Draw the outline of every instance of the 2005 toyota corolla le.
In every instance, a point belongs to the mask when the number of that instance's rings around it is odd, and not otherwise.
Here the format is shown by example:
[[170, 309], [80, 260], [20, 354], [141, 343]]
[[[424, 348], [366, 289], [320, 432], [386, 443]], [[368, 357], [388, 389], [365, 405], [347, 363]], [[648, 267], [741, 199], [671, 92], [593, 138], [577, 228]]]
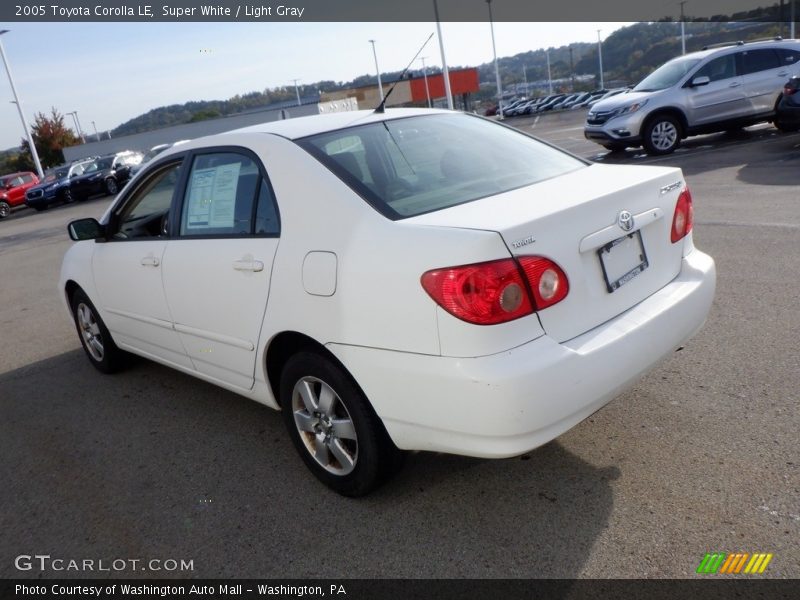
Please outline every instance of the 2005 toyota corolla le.
[[692, 245], [692, 198], [679, 169], [591, 164], [505, 126], [475, 116], [445, 111], [407, 109], [326, 115], [275, 122], [189, 142], [160, 155], [126, 187], [100, 221], [84, 218], [68, 226], [75, 243], [64, 256], [60, 287], [90, 362], [102, 372], [117, 371], [128, 351], [165, 364], [282, 411], [289, 435], [309, 469], [323, 482], [346, 496], [367, 493], [392, 473], [403, 450], [428, 450], [482, 457], [508, 457], [529, 451], [564, 433], [619, 394], [702, 327], [715, 290], [715, 262]]

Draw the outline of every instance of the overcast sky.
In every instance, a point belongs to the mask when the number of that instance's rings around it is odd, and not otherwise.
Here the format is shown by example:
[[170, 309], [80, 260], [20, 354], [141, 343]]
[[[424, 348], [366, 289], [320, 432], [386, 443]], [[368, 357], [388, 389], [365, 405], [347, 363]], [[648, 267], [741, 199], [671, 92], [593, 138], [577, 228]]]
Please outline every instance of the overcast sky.
[[[436, 30], [434, 23], [97, 23], [0, 23], [0, 29], [10, 29], [2, 41], [28, 121], [38, 112], [48, 113], [53, 105], [62, 113], [77, 111], [84, 133], [93, 133], [92, 120], [99, 131], [110, 129], [155, 107], [195, 100], [227, 99], [233, 95], [291, 84], [298, 77], [301, 85], [322, 80], [348, 81], [359, 75], [376, 72], [369, 39], [375, 39], [381, 71], [403, 70], [427, 37]], [[596, 41], [598, 28], [603, 38], [625, 23], [495, 23], [495, 33], [498, 57], [576, 42]], [[443, 23], [442, 32], [448, 66], [473, 66], [493, 59], [489, 23]], [[17, 145], [24, 133], [5, 72], [0, 73], [0, 150]], [[436, 35], [423, 50], [427, 65], [442, 65]]]

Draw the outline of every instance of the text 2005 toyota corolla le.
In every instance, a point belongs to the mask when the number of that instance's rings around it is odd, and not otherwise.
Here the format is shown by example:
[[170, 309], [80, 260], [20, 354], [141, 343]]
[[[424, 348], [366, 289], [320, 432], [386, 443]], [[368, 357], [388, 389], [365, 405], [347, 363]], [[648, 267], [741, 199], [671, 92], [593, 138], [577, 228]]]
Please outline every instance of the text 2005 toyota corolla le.
[[86, 219], [69, 224], [74, 243], [64, 258], [60, 286], [89, 360], [104, 373], [120, 368], [127, 350], [281, 410], [290, 436], [309, 469], [326, 484], [345, 495], [365, 494], [393, 472], [404, 450], [438, 451], [481, 457], [506, 457], [524, 453], [557, 437], [603, 406], [695, 333], [706, 319], [715, 289], [715, 262], [692, 245], [692, 199], [679, 169], [591, 164], [502, 125], [475, 116], [445, 111], [404, 109], [325, 115], [271, 123], [192, 141], [163, 153], [136, 176], [100, 220]]

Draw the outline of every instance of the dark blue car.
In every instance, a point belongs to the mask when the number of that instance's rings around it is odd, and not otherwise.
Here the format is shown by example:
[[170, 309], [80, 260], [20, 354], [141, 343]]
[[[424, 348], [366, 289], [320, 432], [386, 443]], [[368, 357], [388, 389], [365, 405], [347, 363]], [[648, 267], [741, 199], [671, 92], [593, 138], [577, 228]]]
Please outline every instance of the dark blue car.
[[94, 161], [88, 160], [74, 163], [70, 165], [64, 165], [54, 168], [47, 172], [38, 185], [30, 188], [26, 191], [25, 200], [26, 205], [39, 211], [44, 210], [54, 203], [68, 203], [74, 200], [70, 186], [72, 179], [82, 175], [85, 168]]
[[775, 126], [780, 130], [786, 132], [794, 132], [800, 130], [800, 76], [795, 76], [785, 84], [782, 96], [776, 110], [776, 114], [774, 122]]

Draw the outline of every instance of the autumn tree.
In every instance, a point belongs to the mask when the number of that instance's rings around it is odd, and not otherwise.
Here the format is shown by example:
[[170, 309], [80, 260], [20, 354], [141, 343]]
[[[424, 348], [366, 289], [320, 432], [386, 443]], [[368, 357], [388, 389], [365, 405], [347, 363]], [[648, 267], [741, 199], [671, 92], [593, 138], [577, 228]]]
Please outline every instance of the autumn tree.
[[[73, 131], [64, 124], [64, 117], [53, 107], [49, 118], [41, 112], [36, 114], [34, 123], [30, 130], [43, 168], [48, 168], [64, 162], [63, 148], [78, 144], [80, 141]], [[19, 160], [33, 164], [29, 147], [28, 141], [24, 138], [21, 142], [21, 151]]]

